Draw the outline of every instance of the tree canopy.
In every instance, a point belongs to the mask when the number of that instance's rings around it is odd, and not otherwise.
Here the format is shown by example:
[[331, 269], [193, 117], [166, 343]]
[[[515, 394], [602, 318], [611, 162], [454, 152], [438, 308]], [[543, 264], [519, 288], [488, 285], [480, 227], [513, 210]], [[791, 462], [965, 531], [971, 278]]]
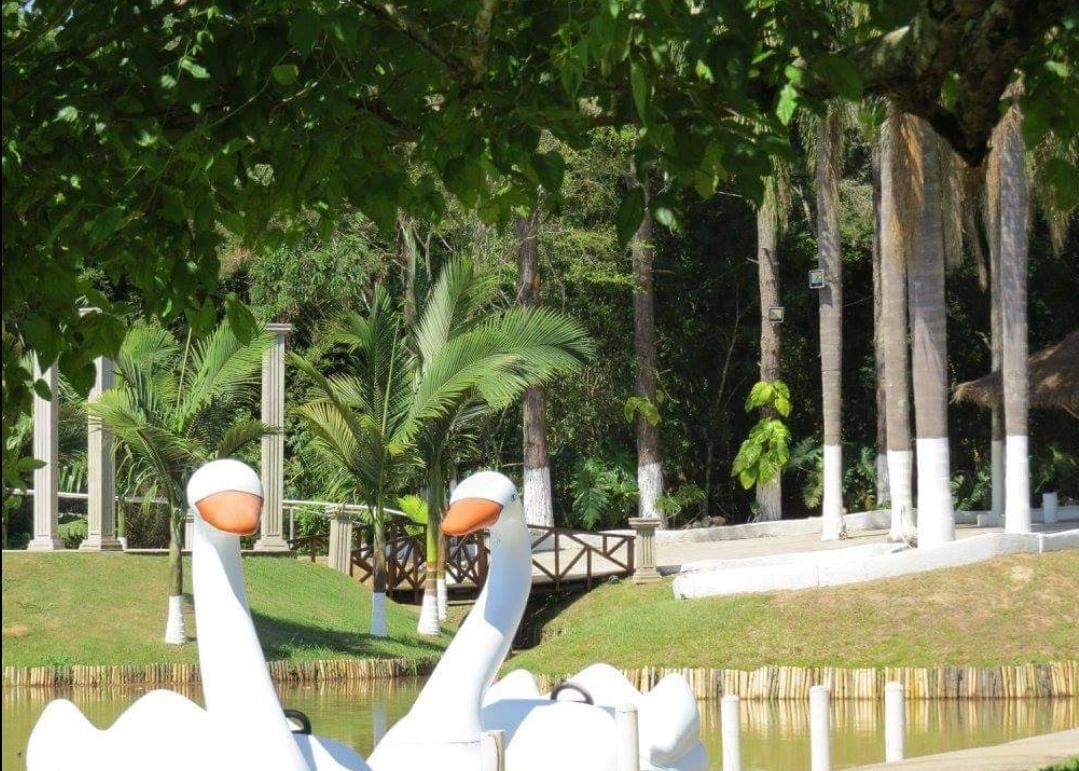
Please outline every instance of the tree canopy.
[[[822, 0], [728, 0], [702, 4], [643, 0], [559, 4], [489, 0], [387, 4], [378, 0], [290, 0], [274, 2], [38, 2], [3, 4], [3, 435], [30, 403], [30, 376], [18, 361], [27, 349], [60, 369], [78, 389], [89, 388], [94, 356], [117, 353], [124, 334], [124, 311], [104, 289], [123, 286], [145, 313], [168, 321], [184, 315], [197, 330], [213, 327], [219, 309], [211, 299], [220, 269], [220, 247], [226, 237], [272, 246], [295, 237], [313, 224], [328, 234], [344, 208], [356, 208], [387, 230], [402, 209], [422, 218], [438, 218], [450, 195], [489, 223], [502, 224], [544, 192], [556, 202], [566, 167], [562, 155], [539, 144], [545, 133], [578, 147], [597, 126], [622, 128], [633, 137], [635, 168], [708, 196], [722, 181], [757, 197], [771, 158], [789, 153], [786, 126], [798, 106], [813, 108], [829, 97], [882, 94], [924, 117], [972, 163], [982, 156], [1003, 90], [1022, 70], [1028, 144], [1051, 131], [1070, 138], [1079, 122], [1074, 76], [1076, 12], [1061, 0], [1010, 3], [913, 0], [836, 4]], [[644, 212], [644, 197], [628, 191], [617, 214], [619, 238], [628, 239]], [[225, 299], [227, 315], [242, 340], [255, 334], [254, 319], [235, 295]], [[648, 203], [659, 224], [678, 226], [677, 195], [660, 191]], [[1076, 196], [1074, 155], [1061, 157], [1055, 176], [1062, 197]], [[83, 305], [99, 306], [103, 312], [79, 317]], [[5, 481], [12, 482], [16, 464], [5, 462]]]

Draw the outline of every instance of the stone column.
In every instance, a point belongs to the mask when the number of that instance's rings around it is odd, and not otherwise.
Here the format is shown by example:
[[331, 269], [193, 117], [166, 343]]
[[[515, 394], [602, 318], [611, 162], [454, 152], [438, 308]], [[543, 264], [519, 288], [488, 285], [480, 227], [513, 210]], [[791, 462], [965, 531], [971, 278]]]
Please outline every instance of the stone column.
[[45, 400], [35, 392], [33, 399], [33, 454], [36, 459], [45, 462], [43, 466], [34, 470], [33, 537], [27, 548], [31, 551], [48, 551], [62, 549], [63, 545], [57, 536], [58, 524], [58, 377], [56, 364], [43, 372], [35, 355], [33, 378], [45, 380], [52, 397]]
[[260, 551], [287, 551], [290, 547], [282, 535], [282, 518], [284, 439], [282, 432], [285, 415], [285, 364], [284, 359], [287, 336], [292, 329], [292, 325], [283, 323], [271, 323], [266, 325], [266, 330], [271, 334], [273, 342], [263, 355], [261, 405], [261, 421], [278, 431], [262, 437], [260, 470], [264, 493], [264, 500], [261, 521], [260, 537], [253, 548]]
[[[116, 536], [115, 461], [113, 442], [111, 434], [99, 418], [91, 414], [88, 418], [88, 452], [87, 456], [88, 474], [87, 535], [80, 545], [80, 550], [104, 551], [121, 550], [121, 545]], [[92, 402], [97, 400], [104, 391], [114, 386], [114, 362], [106, 357], [98, 357], [95, 361], [96, 378], [88, 398]], [[84, 309], [83, 313], [93, 312], [97, 309]]]
[[346, 574], [350, 574], [352, 542], [352, 524], [349, 516], [343, 507], [327, 506], [326, 513], [330, 520], [330, 526], [328, 556], [328, 567]]
[[635, 558], [635, 568], [632, 579], [635, 584], [644, 584], [659, 581], [661, 577], [656, 567], [655, 554], [655, 530], [663, 523], [660, 519], [652, 517], [636, 517], [628, 519], [630, 526], [637, 532], [634, 546]]

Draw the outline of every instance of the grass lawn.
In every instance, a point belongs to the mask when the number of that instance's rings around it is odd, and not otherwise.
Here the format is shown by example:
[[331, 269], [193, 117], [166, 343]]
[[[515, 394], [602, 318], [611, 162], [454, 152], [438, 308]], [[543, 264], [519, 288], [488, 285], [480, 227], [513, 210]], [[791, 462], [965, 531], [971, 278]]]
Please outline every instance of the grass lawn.
[[540, 614], [543, 642], [506, 662], [505, 671], [521, 668], [553, 674], [572, 673], [593, 662], [606, 661], [620, 667], [671, 666], [751, 669], [767, 665], [869, 667], [892, 666], [984, 666], [1079, 659], [1079, 553], [1069, 551], [1040, 555], [1011, 555], [975, 565], [849, 586], [767, 594], [687, 600], [674, 600], [669, 580], [642, 588], [627, 582], [602, 587]]
[[[2, 665], [139, 664], [197, 661], [197, 645], [167, 646], [163, 641], [167, 602], [167, 562], [164, 557], [122, 554], [49, 553], [44, 554], [4, 553], [2, 569]], [[448, 635], [435, 641], [415, 635], [417, 617], [414, 608], [386, 602], [390, 638], [378, 639], [367, 636], [371, 601], [369, 590], [342, 574], [302, 561], [276, 557], [245, 557], [244, 568], [251, 609], [267, 659], [309, 660], [348, 657], [384, 657], [435, 658], [450, 640]], [[190, 560], [185, 560], [187, 635], [197, 634], [190, 601]]]

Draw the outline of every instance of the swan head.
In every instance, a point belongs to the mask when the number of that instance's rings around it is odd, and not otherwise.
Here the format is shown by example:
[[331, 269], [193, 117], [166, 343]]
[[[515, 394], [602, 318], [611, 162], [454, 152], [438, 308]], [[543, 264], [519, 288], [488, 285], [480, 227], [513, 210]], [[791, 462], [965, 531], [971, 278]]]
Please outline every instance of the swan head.
[[207, 524], [225, 533], [235, 535], [250, 535], [258, 528], [263, 500], [263, 489], [257, 473], [248, 465], [235, 459], [223, 459], [210, 462], [197, 469], [187, 484], [187, 497], [189, 505]]
[[463, 536], [481, 529], [493, 530], [509, 525], [524, 523], [521, 497], [514, 483], [503, 474], [492, 471], [481, 471], [468, 477], [458, 484], [451, 495], [450, 503], [442, 522], [442, 531], [449, 536]]

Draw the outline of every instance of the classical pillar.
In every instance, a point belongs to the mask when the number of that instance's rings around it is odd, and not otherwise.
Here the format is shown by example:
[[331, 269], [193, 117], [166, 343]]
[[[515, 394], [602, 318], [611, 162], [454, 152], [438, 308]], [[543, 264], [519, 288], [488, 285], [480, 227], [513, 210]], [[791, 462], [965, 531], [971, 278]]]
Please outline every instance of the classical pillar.
[[43, 462], [43, 466], [34, 470], [33, 537], [27, 548], [31, 551], [46, 551], [62, 549], [63, 545], [57, 536], [58, 522], [58, 380], [56, 364], [42, 373], [36, 355], [34, 361], [34, 378], [44, 380], [50, 390], [51, 398], [45, 400], [35, 392], [33, 398], [33, 454], [36, 459]]
[[282, 535], [282, 518], [284, 443], [283, 430], [285, 413], [285, 364], [284, 359], [287, 335], [292, 329], [292, 325], [283, 323], [270, 323], [265, 326], [272, 337], [272, 345], [263, 353], [261, 407], [261, 421], [277, 431], [262, 437], [260, 470], [264, 493], [264, 500], [261, 521], [260, 537], [253, 548], [260, 551], [287, 551], [290, 547]]
[[[122, 546], [116, 537], [115, 460], [112, 436], [99, 418], [91, 414], [88, 418], [88, 479], [87, 536], [80, 545], [80, 550], [104, 551], [121, 550]], [[103, 355], [95, 360], [95, 381], [88, 398], [91, 402], [98, 400], [104, 390], [114, 387], [114, 362]], [[83, 313], [92, 312], [97, 309], [84, 309]]]
[[632, 579], [635, 584], [644, 584], [659, 581], [661, 577], [656, 567], [655, 554], [655, 530], [663, 523], [660, 519], [652, 517], [634, 517], [628, 519], [630, 526], [637, 532], [634, 546], [635, 568]]
[[350, 574], [352, 543], [352, 523], [350, 517], [343, 507], [327, 506], [326, 513], [330, 520], [330, 526], [328, 556], [328, 567], [346, 574]]

